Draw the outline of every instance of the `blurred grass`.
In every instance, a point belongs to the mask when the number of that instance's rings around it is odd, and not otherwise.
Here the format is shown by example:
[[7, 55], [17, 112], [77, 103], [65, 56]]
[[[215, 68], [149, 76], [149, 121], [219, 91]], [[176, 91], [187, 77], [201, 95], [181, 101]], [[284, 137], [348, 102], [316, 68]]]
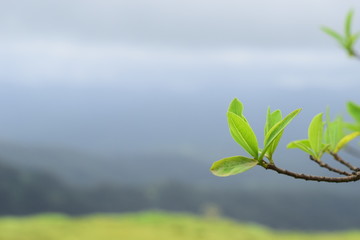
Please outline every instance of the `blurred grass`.
[[333, 240], [338, 239], [345, 240], [360, 239], [360, 231], [355, 231], [327, 233], [317, 233], [283, 232], [271, 230], [264, 227], [253, 224], [243, 224], [224, 219], [214, 218], [204, 218], [186, 214], [173, 214], [162, 212], [145, 212], [141, 213], [114, 215], [93, 215], [82, 217], [69, 217], [64, 215], [54, 214], [46, 214], [27, 217], [6, 217], [0, 218], [0, 240], [98, 240], [102, 239], [111, 240], [185, 240], [250, 240], [286, 240], [302, 240], [306, 239], [317, 240]]

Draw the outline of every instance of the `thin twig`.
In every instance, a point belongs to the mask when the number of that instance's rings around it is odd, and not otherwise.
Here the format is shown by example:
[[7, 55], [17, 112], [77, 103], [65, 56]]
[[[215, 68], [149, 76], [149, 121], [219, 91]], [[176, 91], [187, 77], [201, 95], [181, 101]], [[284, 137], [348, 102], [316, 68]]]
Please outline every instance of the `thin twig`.
[[277, 173], [293, 177], [293, 178], [302, 179], [307, 181], [328, 182], [336, 183], [347, 182], [351, 182], [360, 180], [360, 172], [357, 172], [349, 176], [341, 177], [335, 177], [317, 176], [302, 174], [297, 173], [282, 169], [273, 164], [263, 164], [265, 165], [261, 165], [266, 169], [269, 169], [277, 172]]
[[328, 169], [330, 171], [343, 175], [347, 176], [351, 176], [352, 174], [348, 172], [332, 167], [329, 165], [321, 161], [314, 159], [310, 154], [310, 159], [315, 162], [321, 167]]
[[330, 153], [333, 157], [335, 160], [349, 168], [350, 170], [355, 171], [356, 171], [356, 172], [360, 170], [360, 169], [352, 165], [344, 160], [336, 153], [330, 152]]

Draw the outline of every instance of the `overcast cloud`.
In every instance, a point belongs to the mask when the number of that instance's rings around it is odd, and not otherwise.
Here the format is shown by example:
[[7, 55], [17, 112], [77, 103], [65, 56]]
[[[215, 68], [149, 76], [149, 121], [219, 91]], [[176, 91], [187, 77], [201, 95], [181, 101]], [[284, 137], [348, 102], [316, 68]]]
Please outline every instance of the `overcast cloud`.
[[[261, 1], [225, 0], [184, 0], [180, 1], [158, 0], [149, 1], [141, 0], [122, 1], [108, 0], [78, 0], [50, 1], [31, 0], [33, 1], [2, 1], [0, 9], [0, 62], [5, 67], [0, 70], [1, 81], [46, 82], [52, 81], [75, 82], [90, 82], [97, 78], [103, 81], [124, 81], [124, 74], [132, 69], [151, 68], [191, 68], [211, 66], [246, 67], [254, 68], [260, 66], [312, 68], [321, 67], [341, 68], [346, 65], [351, 69], [356, 69], [355, 64], [350, 63], [336, 44], [318, 29], [323, 23], [340, 30], [346, 12], [352, 7], [360, 11], [360, 1], [314, 0], [288, 1], [284, 0]], [[360, 19], [359, 13], [356, 20]]]
[[262, 1], [222, 0], [148, 0], [119, 1], [115, 0], [29, 0], [24, 1], [1, 1], [0, 12], [0, 79], [1, 139], [46, 144], [51, 143], [55, 146], [69, 146], [109, 150], [146, 148], [171, 149], [190, 146], [195, 152], [199, 149], [212, 150], [220, 154], [218, 148], [232, 141], [228, 136], [224, 112], [230, 99], [237, 96], [245, 103], [248, 116], [254, 120], [254, 129], [262, 129], [263, 124], [259, 109], [266, 110], [267, 105], [287, 111], [303, 106], [304, 125], [314, 114], [323, 110], [326, 104], [342, 110], [346, 101], [351, 100], [358, 102], [360, 66], [358, 61], [348, 59], [335, 42], [318, 29], [324, 24], [341, 29], [346, 12], [352, 7], [356, 10], [354, 27], [360, 30], [360, 1], [318, 0], [301, 0], [297, 1], [281, 0]]
[[344, 15], [350, 7], [359, 8], [360, 4], [358, 1], [320, 0], [305, 0], [297, 1], [275, 0], [270, 1], [256, 0], [251, 1], [237, 0], [184, 0], [180, 1], [156, 0], [151, 1], [145, 0], [118, 1], [112, 0], [82, 0], [46, 1], [33, 0], [29, 1], [3, 1], [0, 9], [2, 35], [11, 38], [17, 37], [21, 39], [27, 38], [54, 39], [77, 39], [81, 41], [90, 41], [136, 43], [162, 45], [218, 46], [241, 45], [273, 45], [306, 46], [316, 44], [323, 45], [322, 35], [318, 30], [319, 26], [325, 24], [337, 27], [341, 26]]

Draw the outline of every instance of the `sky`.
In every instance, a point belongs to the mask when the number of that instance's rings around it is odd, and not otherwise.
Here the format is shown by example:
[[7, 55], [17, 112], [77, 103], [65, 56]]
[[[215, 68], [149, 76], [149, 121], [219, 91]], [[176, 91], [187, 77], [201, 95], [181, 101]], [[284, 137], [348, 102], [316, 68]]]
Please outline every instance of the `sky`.
[[[131, 1], [99, 0], [84, 1], [80, 0], [49, 1], [34, 0], [30, 1], [2, 1], [0, 11], [0, 62], [3, 67], [0, 71], [0, 81], [17, 82], [24, 84], [77, 84], [84, 85], [97, 83], [118, 84], [123, 86], [154, 85], [162, 86], [165, 82], [155, 75], [147, 79], [135, 76], [139, 71], [161, 71], [165, 69], [171, 74], [172, 69], [181, 69], [187, 71], [194, 69], [211, 69], [215, 67], [252, 69], [261, 67], [268, 68], [302, 68], [306, 69], [319, 68], [346, 69], [350, 71], [357, 68], [357, 64], [347, 59], [336, 43], [319, 30], [320, 26], [327, 25], [341, 30], [345, 14], [351, 8], [357, 10], [360, 6], [359, 1], [315, 0], [290, 1], [280, 0], [269, 1], [217, 0], [200, 1], [135, 0]], [[274, 80], [279, 86], [296, 87], [306, 87], [313, 79], [286, 73]], [[202, 84], [201, 80], [192, 79], [173, 81], [175, 86], [181, 85], [185, 89], [192, 86]], [[343, 81], [349, 84], [358, 86], [357, 81], [343, 76]], [[322, 81], [331, 82], [333, 87], [338, 81], [331, 79], [319, 80], [319, 85], [323, 85]], [[359, 16], [355, 15], [354, 27], [359, 27], [358, 20]]]
[[203, 147], [224, 145], [232, 141], [228, 135], [224, 113], [230, 100], [235, 97], [245, 102], [249, 117], [255, 120], [256, 131], [260, 132], [260, 113], [253, 109], [284, 108], [286, 112], [303, 106], [306, 117], [324, 110], [328, 104], [340, 111], [344, 111], [344, 103], [349, 100], [358, 101], [359, 77], [360, 70], [358, 61], [349, 59], [334, 41], [319, 30], [321, 26], [326, 25], [340, 31], [347, 11], [351, 8], [355, 9], [354, 29], [360, 29], [360, 5], [359, 1], [317, 0], [285, 1], [204, 0], [155, 0], [151, 1], [139, 0], [126, 1], [104, 0], [76, 0], [50, 1], [33, 0], [29, 1], [0, 1], [0, 107], [2, 114], [0, 118], [0, 139], [18, 141], [79, 147], [114, 149], [121, 145], [121, 150], [143, 148], [151, 142], [151, 147], [175, 149], [179, 147], [190, 152], [200, 148], [200, 142], [204, 142]]

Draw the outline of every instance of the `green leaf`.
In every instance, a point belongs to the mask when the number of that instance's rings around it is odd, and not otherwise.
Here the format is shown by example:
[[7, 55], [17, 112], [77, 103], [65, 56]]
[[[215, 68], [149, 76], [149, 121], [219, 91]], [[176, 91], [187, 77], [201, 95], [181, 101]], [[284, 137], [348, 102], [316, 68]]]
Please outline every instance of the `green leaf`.
[[348, 102], [347, 105], [347, 109], [349, 113], [355, 120], [356, 121], [359, 123], [360, 123], [360, 106], [352, 102]]
[[287, 145], [287, 148], [296, 148], [300, 149], [305, 152], [309, 154], [310, 155], [314, 156], [314, 153], [310, 145], [310, 144], [309, 140], [305, 139], [303, 140], [299, 140], [291, 142]]
[[348, 39], [347, 43], [348, 41], [348, 47], [351, 49], [353, 49], [353, 45], [354, 45], [356, 40], [355, 36], [351, 35]]
[[349, 142], [360, 135], [360, 134], [359, 130], [358, 132], [354, 132], [350, 134], [347, 135], [340, 140], [337, 145], [334, 151], [336, 153], [340, 150]]
[[320, 153], [319, 152], [317, 159], [315, 156], [315, 159], [320, 160], [322, 156], [325, 152], [329, 151], [329, 149], [330, 145], [328, 144], [326, 144], [322, 143], [322, 145]]
[[321, 28], [323, 32], [324, 32], [335, 39], [336, 40], [337, 40], [340, 45], [344, 45], [344, 40], [342, 36], [340, 34], [333, 30], [327, 27], [323, 27]]
[[[301, 110], [302, 109], [297, 109], [289, 114], [283, 119], [279, 122], [274, 125], [268, 132], [265, 137], [265, 143], [266, 143], [262, 152], [259, 158], [261, 160], [267, 152], [271, 145], [276, 139], [282, 133], [285, 128], [292, 120]], [[269, 155], [272, 155], [273, 153], [274, 152], [269, 152]]]
[[355, 44], [357, 40], [358, 40], [360, 36], [360, 32], [358, 32], [356, 33], [351, 36], [353, 43], [354, 44]]
[[319, 158], [322, 151], [322, 146], [323, 130], [324, 124], [322, 120], [323, 113], [319, 113], [321, 114], [317, 114], [312, 120], [309, 126], [308, 131], [308, 139], [311, 147], [315, 154], [314, 158], [315, 157]]
[[329, 144], [330, 145], [334, 145], [337, 143], [332, 144], [334, 140], [333, 139], [334, 132], [335, 128], [335, 126], [330, 120], [330, 111], [329, 107], [327, 107], [326, 112], [326, 125], [327, 127], [324, 134], [324, 142]]
[[328, 119], [327, 122], [327, 127], [325, 131], [325, 138], [324, 136], [325, 141], [324, 142], [329, 145], [329, 147], [330, 151], [334, 151], [338, 142], [339, 142], [344, 135], [343, 131], [344, 125], [342, 118], [338, 117], [337, 119], [332, 122], [331, 123]]
[[360, 131], [360, 124], [354, 124], [348, 123], [344, 123], [344, 126], [348, 129], [352, 131]]
[[272, 159], [272, 156], [276, 149], [284, 131], [284, 129], [274, 140], [270, 145], [267, 151], [266, 155], [267, 155], [269, 159]]
[[345, 21], [344, 29], [345, 31], [345, 36], [348, 38], [350, 38], [351, 34], [351, 28], [352, 20], [354, 12], [353, 10], [350, 10], [347, 15]]
[[[282, 120], [282, 114], [280, 110], [277, 110], [271, 113], [270, 107], [269, 107], [267, 112], [267, 116], [264, 131], [264, 136], [266, 136], [266, 135], [271, 128], [276, 124]], [[265, 153], [266, 157], [272, 161], [272, 155], [275, 151], [278, 144], [282, 136], [282, 131], [278, 136], [270, 145], [266, 154]], [[264, 145], [266, 145], [265, 138], [264, 139]]]
[[[269, 106], [267, 113], [266, 121], [264, 131], [264, 135], [266, 135], [269, 130], [277, 123], [282, 120], [282, 114], [280, 110], [277, 110], [271, 113], [270, 107]], [[265, 143], [264, 144], [265, 146]]]
[[225, 158], [215, 162], [211, 167], [210, 170], [213, 174], [217, 176], [224, 177], [241, 173], [246, 171], [252, 168], [258, 164], [258, 161], [254, 159], [248, 158], [241, 156], [235, 156], [231, 157]]
[[258, 142], [256, 136], [248, 122], [241, 117], [232, 112], [228, 112], [227, 115], [230, 132], [234, 140], [239, 144], [252, 156], [256, 159], [258, 158]]
[[242, 102], [241, 102], [236, 98], [234, 98], [230, 104], [228, 110], [228, 112], [231, 112], [243, 118], [244, 118], [243, 114], [243, 110], [244, 108]]

